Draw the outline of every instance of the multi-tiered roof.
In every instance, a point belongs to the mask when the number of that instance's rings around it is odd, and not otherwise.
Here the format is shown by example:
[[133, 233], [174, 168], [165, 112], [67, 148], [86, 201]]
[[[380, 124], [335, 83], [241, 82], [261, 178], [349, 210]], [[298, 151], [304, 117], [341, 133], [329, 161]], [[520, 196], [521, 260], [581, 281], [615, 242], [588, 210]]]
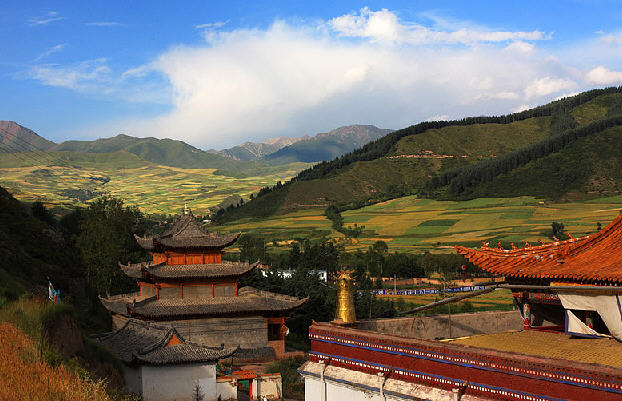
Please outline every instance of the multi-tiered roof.
[[251, 287], [238, 288], [238, 281], [240, 277], [254, 269], [258, 263], [222, 261], [223, 249], [235, 243], [240, 234], [218, 234], [207, 231], [190, 211], [186, 211], [173, 225], [170, 229], [158, 236], [146, 237], [135, 236], [140, 245], [151, 252], [153, 261], [124, 265], [120, 263], [120, 268], [127, 276], [137, 280], [141, 290], [136, 293], [119, 295], [100, 299], [105, 307], [114, 313], [144, 319], [166, 320], [215, 316], [252, 315], [262, 314], [272, 316], [282, 316], [306, 301], [283, 295], [256, 290]]
[[220, 250], [231, 245], [236, 242], [241, 233], [233, 234], [220, 234], [212, 233], [204, 229], [201, 224], [193, 215], [191, 211], [186, 211], [173, 225], [170, 229], [166, 230], [163, 234], [150, 237], [141, 237], [134, 235], [140, 246], [149, 251], [160, 251], [173, 248], [202, 250], [215, 249]]
[[606, 227], [596, 233], [582, 237], [535, 246], [526, 243], [523, 248], [508, 249], [490, 247], [485, 244], [479, 249], [456, 246], [457, 252], [463, 255], [475, 265], [490, 273], [503, 275], [509, 278], [524, 280], [567, 281], [572, 282], [611, 285], [619, 285], [622, 281], [622, 213]]

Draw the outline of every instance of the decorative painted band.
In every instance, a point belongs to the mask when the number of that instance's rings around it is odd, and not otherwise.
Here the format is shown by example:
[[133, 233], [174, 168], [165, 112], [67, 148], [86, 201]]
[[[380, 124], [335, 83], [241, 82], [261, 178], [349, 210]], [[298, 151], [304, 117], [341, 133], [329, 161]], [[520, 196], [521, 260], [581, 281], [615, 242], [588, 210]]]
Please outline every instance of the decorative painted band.
[[[320, 362], [330, 360], [328, 363], [332, 366], [336, 366], [348, 369], [363, 371], [366, 373], [374, 374], [374, 370], [391, 374], [391, 379], [413, 382], [450, 391], [456, 388], [463, 388], [468, 389], [469, 394], [478, 395], [492, 399], [507, 400], [536, 401], [563, 401], [564, 399], [537, 395], [522, 391], [512, 390], [507, 388], [491, 386], [483, 384], [454, 379], [437, 375], [430, 375], [423, 372], [392, 368], [383, 365], [366, 363], [355, 359], [337, 357], [333, 357], [313, 353], [309, 355], [309, 360], [313, 362]], [[366, 386], [341, 379], [335, 379], [325, 375], [325, 379], [352, 385], [358, 387], [363, 387], [368, 391], [381, 391], [376, 387]], [[319, 377], [319, 375], [309, 372], [299, 370], [299, 373]], [[359, 368], [368, 367], [369, 371]], [[404, 395], [395, 393], [398, 397]]]
[[[359, 361], [349, 368], [374, 374], [384, 371], [373, 364], [393, 367], [393, 374], [397, 375], [399, 370], [423, 372], [429, 377], [425, 378], [408, 374], [404, 376], [402, 380], [425, 383], [436, 387], [452, 389], [461, 381], [476, 382], [484, 386], [505, 388], [509, 386], [515, 392], [529, 388], [536, 395], [552, 398], [573, 394], [576, 399], [590, 399], [585, 397], [609, 398], [622, 400], [622, 382], [616, 378], [598, 375], [588, 370], [569, 372], [552, 369], [544, 363], [517, 361], [515, 356], [508, 354], [508, 358], [492, 357], [486, 354], [479, 359], [465, 353], [457, 353], [447, 348], [425, 349], [385, 343], [378, 343], [332, 335], [311, 331], [312, 354], [335, 358], [349, 358]], [[456, 383], [447, 383], [429, 378], [435, 376], [451, 377]], [[526, 399], [513, 397], [503, 399]], [[468, 350], [473, 354], [473, 349]]]

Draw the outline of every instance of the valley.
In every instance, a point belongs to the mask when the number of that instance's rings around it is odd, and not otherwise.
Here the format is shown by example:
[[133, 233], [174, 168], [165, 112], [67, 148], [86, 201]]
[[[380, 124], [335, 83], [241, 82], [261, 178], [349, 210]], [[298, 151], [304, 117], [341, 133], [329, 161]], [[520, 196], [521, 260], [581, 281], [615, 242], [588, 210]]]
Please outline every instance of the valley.
[[508, 249], [512, 241], [517, 246], [523, 246], [523, 240], [536, 244], [539, 238], [544, 242], [551, 242], [551, 223], [555, 221], [563, 223], [567, 231], [576, 237], [596, 232], [599, 221], [604, 226], [618, 215], [622, 208], [622, 196], [606, 197], [583, 201], [567, 202], [553, 202], [533, 197], [491, 198], [481, 198], [465, 201], [442, 201], [406, 196], [342, 213], [345, 226], [364, 226], [362, 233], [358, 238], [345, 238], [343, 234], [333, 230], [322, 209], [309, 209], [266, 218], [247, 218], [212, 228], [221, 231], [240, 231], [266, 238], [266, 246], [275, 251], [286, 251], [292, 239], [309, 237], [316, 238], [327, 237], [343, 245], [349, 251], [364, 250], [379, 240], [387, 242], [390, 252], [420, 253], [427, 250], [434, 253], [454, 253], [454, 244], [480, 246], [483, 240], [494, 246], [500, 241]]

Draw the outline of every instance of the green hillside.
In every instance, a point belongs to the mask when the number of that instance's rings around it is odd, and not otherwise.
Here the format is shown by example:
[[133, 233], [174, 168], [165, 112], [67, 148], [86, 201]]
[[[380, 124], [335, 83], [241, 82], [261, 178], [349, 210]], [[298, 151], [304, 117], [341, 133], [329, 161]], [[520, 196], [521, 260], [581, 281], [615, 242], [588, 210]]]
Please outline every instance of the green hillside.
[[[325, 163], [320, 163], [302, 172], [286, 185], [262, 191], [261, 196], [242, 207], [226, 212], [221, 221], [258, 216], [266, 216], [310, 208], [324, 208], [331, 204], [348, 204], [353, 207], [410, 194], [438, 196], [434, 193], [428, 194], [431, 180], [448, 172], [466, 171], [469, 166], [474, 166], [509, 155], [560, 135], [577, 127], [581, 127], [619, 113], [622, 88], [609, 88], [601, 90], [594, 90], [519, 113], [497, 117], [477, 117], [456, 121], [426, 122], [391, 133], [346, 155]], [[584, 193], [589, 192], [587, 188], [578, 188]]]
[[492, 181], [479, 184], [469, 192], [468, 196], [474, 198], [483, 197], [492, 195], [507, 197], [522, 195], [531, 195], [551, 199], [564, 199], [571, 200], [588, 196], [613, 196], [622, 194], [622, 126], [617, 126], [572, 142], [559, 151], [537, 159], [496, 177]]
[[238, 177], [261, 174], [275, 170], [263, 163], [248, 161], [240, 161], [201, 150], [181, 141], [169, 139], [145, 138], [137, 138], [121, 134], [111, 138], [104, 138], [91, 141], [66, 141], [51, 148], [52, 151], [65, 151], [85, 153], [112, 153], [122, 151], [134, 154], [144, 160], [161, 165], [183, 168], [220, 169], [222, 174]]

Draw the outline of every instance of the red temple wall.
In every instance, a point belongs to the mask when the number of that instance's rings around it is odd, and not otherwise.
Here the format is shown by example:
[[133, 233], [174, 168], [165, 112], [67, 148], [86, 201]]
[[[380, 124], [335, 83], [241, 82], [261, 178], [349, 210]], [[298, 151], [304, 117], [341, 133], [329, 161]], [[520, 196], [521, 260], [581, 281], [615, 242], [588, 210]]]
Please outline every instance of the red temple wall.
[[465, 393], [503, 400], [530, 399], [521, 397], [530, 396], [577, 400], [607, 399], [612, 400], [622, 400], [622, 374], [612, 375], [610, 370], [600, 372], [596, 369], [576, 368], [572, 362], [561, 363], [566, 366], [555, 366], [539, 359], [487, 351], [471, 349], [406, 339], [402, 341], [384, 337], [372, 336], [361, 331], [332, 329], [325, 331], [323, 327], [312, 326], [310, 330], [311, 347], [310, 360], [317, 362], [330, 358], [328, 364], [373, 374], [389, 372], [390, 378], [419, 383], [449, 390], [464, 383], [469, 383]]
[[167, 251], [163, 253], [152, 253], [153, 259], [153, 264], [164, 263], [171, 265], [200, 264], [222, 263], [222, 251], [216, 251], [204, 253], [182, 253]]

